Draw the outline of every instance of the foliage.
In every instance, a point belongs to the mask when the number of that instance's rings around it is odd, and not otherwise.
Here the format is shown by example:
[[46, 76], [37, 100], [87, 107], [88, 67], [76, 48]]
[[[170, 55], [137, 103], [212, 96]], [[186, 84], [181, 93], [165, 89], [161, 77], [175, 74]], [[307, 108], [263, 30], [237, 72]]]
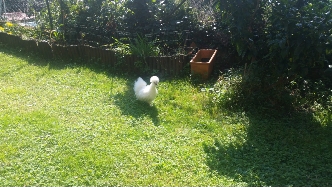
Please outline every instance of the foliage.
[[[128, 42], [121, 40], [117, 40], [119, 39], [114, 38], [114, 43], [112, 43], [109, 47], [114, 50], [117, 54], [119, 54], [123, 56], [123, 55], [127, 55], [131, 54], [130, 46], [131, 45], [126, 43]], [[105, 47], [107, 47], [106, 45]]]
[[322, 111], [326, 112], [331, 113], [332, 109], [332, 95], [331, 91], [324, 81], [320, 80], [308, 80], [302, 79], [300, 80], [292, 81], [289, 87], [290, 93], [294, 98], [294, 102], [292, 104], [300, 110], [312, 111], [317, 112], [322, 112]]
[[[55, 31], [62, 34], [65, 38], [55, 42], [75, 44], [77, 43], [86, 44], [93, 46], [99, 46], [112, 44], [116, 39], [119, 40], [123, 38], [134, 39], [138, 35], [146, 37], [149, 42], [156, 42], [160, 47], [163, 54], [173, 53], [180, 48], [186, 45], [187, 40], [192, 32], [189, 32], [196, 27], [192, 17], [191, 9], [185, 7], [182, 3], [180, 7], [175, 1], [154, 1], [146, 0], [142, 1], [116, 0], [106, 0], [88, 1], [53, 1], [51, 4], [52, 17], [54, 20]], [[46, 7], [36, 16], [40, 30], [50, 28], [48, 23], [50, 22], [48, 17]]]
[[133, 39], [133, 42], [131, 42], [130, 47], [131, 54], [144, 58], [151, 56], [158, 56], [159, 54], [159, 50], [157, 46], [154, 43], [150, 42], [145, 38], [139, 35], [137, 35], [137, 37]]
[[133, 39], [133, 43], [132, 41], [130, 45], [129, 44], [130, 48], [131, 54], [138, 57], [138, 61], [135, 62], [135, 66], [139, 68], [141, 71], [145, 73], [150, 71], [150, 70], [147, 63], [146, 58], [150, 56], [158, 56], [160, 51], [158, 49], [153, 43], [148, 42], [146, 38], [140, 37], [142, 36], [137, 35], [137, 37]]
[[[174, 54], [179, 52], [186, 53], [184, 48], [188, 46], [193, 41], [199, 44], [205, 43], [209, 43], [207, 39], [211, 38], [213, 32], [211, 29], [206, 33], [202, 26], [198, 26], [198, 21], [194, 14], [198, 13], [185, 1], [173, 0], [169, 1], [133, 0], [103, 0], [93, 1], [87, 0], [83, 1], [69, 0], [64, 0], [50, 1], [51, 17], [54, 26], [52, 30], [49, 22], [51, 22], [45, 2], [41, 0], [29, 1], [29, 13], [34, 14], [38, 25], [36, 29], [39, 33], [39, 39], [45, 39], [62, 44], [81, 44], [99, 47], [104, 45], [108, 45], [122, 38], [134, 39], [138, 34], [147, 38], [149, 42], [155, 42], [160, 48], [161, 54], [165, 55]], [[56, 37], [54, 34], [63, 37]], [[209, 37], [201, 37], [199, 36], [208, 36]]]
[[248, 0], [238, 0], [234, 1], [228, 0], [220, 0], [216, 5], [219, 11], [218, 13], [219, 15], [218, 21], [222, 24], [226, 26], [226, 28], [230, 34], [231, 42], [238, 52], [239, 56], [249, 58], [255, 58], [260, 55], [261, 50], [265, 50], [264, 49], [262, 41], [264, 40], [264, 30], [266, 25], [264, 17], [264, 10], [266, 2], [265, 0], [250, 1]]
[[332, 28], [331, 15], [329, 11], [331, 7], [331, 1], [269, 1], [261, 0], [253, 1], [241, 0], [233, 1], [224, 0], [220, 1], [216, 1], [216, 9], [219, 10], [220, 22], [224, 24], [228, 30], [231, 43], [243, 60], [244, 69], [242, 90], [246, 98], [252, 98], [267, 107], [284, 107], [289, 108], [292, 101], [289, 97], [290, 92], [288, 85], [293, 81], [297, 81], [301, 79], [321, 79], [323, 74], [327, 67], [327, 56], [331, 50], [331, 39], [330, 32]]
[[319, 1], [310, 3], [306, 1], [270, 1], [260, 0], [256, 1], [238, 0], [236, 2], [223, 0], [218, 3], [220, 17], [219, 21], [226, 25], [231, 35], [231, 41], [238, 53], [241, 57], [250, 59], [252, 61], [258, 61], [262, 64], [268, 64], [273, 63], [273, 66], [280, 71], [279, 75], [288, 71], [296, 71], [298, 75], [303, 75], [296, 69], [302, 67], [323, 67], [326, 50], [330, 47], [330, 38], [329, 31], [331, 28], [331, 15], [329, 12], [331, 5], [331, 1]]
[[2, 30], [7, 33], [10, 34], [17, 34], [17, 25], [14, 25], [14, 24], [10, 22], [6, 22], [3, 29]]
[[331, 1], [317, 1], [313, 2], [301, 1], [283, 1], [279, 4], [272, 4], [271, 14], [269, 17], [270, 25], [268, 29], [268, 41], [269, 52], [266, 59], [275, 65], [280, 72], [281, 73], [286, 73], [288, 77], [294, 75], [303, 77], [314, 76], [318, 76], [312, 74], [318, 72], [311, 72], [315, 69], [326, 70], [323, 68], [327, 68], [326, 59], [326, 51], [331, 50], [330, 42], [331, 42], [330, 30], [332, 29], [332, 18], [330, 13], [331, 5]]
[[22, 39], [27, 40], [35, 39], [39, 38], [39, 34], [35, 29], [28, 27], [24, 27], [16, 23], [9, 22], [5, 22], [3, 26], [4, 27], [0, 26], [0, 32], [4, 32], [9, 34], [12, 35], [20, 36]]
[[[262, 80], [258, 79], [257, 76], [244, 76], [247, 72], [243, 69], [239, 68], [240, 69], [231, 69], [221, 74], [218, 80], [210, 90], [208, 96], [209, 100], [207, 108], [211, 110], [214, 114], [217, 111], [223, 110], [236, 112], [243, 111], [256, 114], [261, 112], [268, 115], [277, 117], [279, 116], [291, 115], [297, 112], [305, 112], [318, 114], [322, 113], [325, 117], [330, 115], [332, 110], [332, 96], [330, 88], [323, 80], [309, 80], [302, 78], [292, 81], [288, 84], [284, 85], [284, 89], [278, 89], [278, 86], [269, 88], [269, 92], [261, 90]], [[255, 67], [256, 69], [252, 72], [260, 73], [261, 68]], [[324, 123], [329, 123], [326, 118]]]
[[244, 70], [238, 69], [229, 69], [219, 77], [218, 81], [213, 85], [212, 93], [209, 94], [209, 101], [211, 105], [210, 106], [211, 108], [216, 107], [220, 108], [224, 108], [228, 110], [242, 110], [245, 106], [244, 104], [249, 102], [243, 102], [245, 101], [244, 96], [242, 90], [242, 71]]

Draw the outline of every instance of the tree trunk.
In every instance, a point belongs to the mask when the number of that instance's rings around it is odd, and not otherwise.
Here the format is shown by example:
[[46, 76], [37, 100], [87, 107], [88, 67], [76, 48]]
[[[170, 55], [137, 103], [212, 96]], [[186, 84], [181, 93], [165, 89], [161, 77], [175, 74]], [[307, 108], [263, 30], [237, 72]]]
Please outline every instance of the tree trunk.
[[53, 29], [53, 21], [50, 9], [49, 2], [48, 0], [44, 0], [46, 1], [47, 8], [48, 10], [48, 14], [50, 22], [50, 27], [52, 31]]

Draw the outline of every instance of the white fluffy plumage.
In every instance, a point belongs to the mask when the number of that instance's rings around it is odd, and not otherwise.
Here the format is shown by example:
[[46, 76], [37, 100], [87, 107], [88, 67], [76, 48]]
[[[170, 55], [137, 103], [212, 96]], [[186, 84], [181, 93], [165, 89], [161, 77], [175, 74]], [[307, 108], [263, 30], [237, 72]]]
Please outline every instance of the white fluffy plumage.
[[146, 102], [150, 104], [156, 97], [158, 93], [157, 88], [156, 88], [159, 82], [159, 78], [156, 76], [152, 76], [150, 79], [151, 84], [149, 85], [140, 77], [135, 81], [134, 85], [134, 89], [136, 97], [138, 100]]

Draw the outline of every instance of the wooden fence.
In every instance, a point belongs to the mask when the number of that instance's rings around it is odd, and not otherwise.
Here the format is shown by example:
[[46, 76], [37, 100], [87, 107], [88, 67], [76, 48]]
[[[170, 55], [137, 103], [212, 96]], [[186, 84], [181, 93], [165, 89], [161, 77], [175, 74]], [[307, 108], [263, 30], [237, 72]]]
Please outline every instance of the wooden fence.
[[[131, 55], [126, 55], [121, 57], [117, 56], [115, 52], [111, 50], [104, 49], [81, 45], [75, 45], [63, 46], [55, 44], [51, 44], [51, 45], [47, 42], [31, 40], [22, 40], [19, 36], [10, 35], [6, 33], [0, 33], [0, 42], [8, 46], [13, 47], [17, 47], [25, 51], [32, 52], [40, 55], [46, 58], [74, 59], [91, 60], [95, 60], [103, 64], [107, 67], [115, 68], [116, 67], [126, 71], [135, 72], [139, 72], [140, 70], [135, 63], [139, 61], [138, 57]], [[144, 62], [150, 70], [159, 72], [163, 74], [172, 75], [179, 75], [182, 71], [185, 66], [189, 63], [191, 57], [187, 55], [179, 55], [177, 56], [169, 56], [151, 57], [147, 57]]]

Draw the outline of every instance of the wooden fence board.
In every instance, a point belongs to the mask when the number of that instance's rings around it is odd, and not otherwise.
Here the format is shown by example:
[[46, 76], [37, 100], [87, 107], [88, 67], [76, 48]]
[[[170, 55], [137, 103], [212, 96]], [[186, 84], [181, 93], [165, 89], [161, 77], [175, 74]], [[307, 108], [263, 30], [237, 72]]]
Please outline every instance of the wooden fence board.
[[115, 52], [110, 50], [105, 50], [107, 51], [106, 55], [106, 59], [107, 63], [111, 65], [111, 67], [114, 67], [116, 62], [116, 57]]
[[40, 41], [42, 42], [38, 42], [37, 47], [37, 51], [40, 53], [38, 54], [46, 58], [49, 58], [53, 56], [52, 49], [48, 42], [44, 41]]
[[[24, 50], [29, 51], [37, 52], [44, 57], [48, 58], [50, 57], [68, 59], [73, 59], [82, 58], [82, 60], [95, 60], [111, 68], [117, 67], [124, 71], [139, 72], [139, 68], [136, 63], [141, 59], [135, 56], [131, 55], [125, 55], [122, 57], [118, 57], [114, 51], [108, 49], [104, 49], [83, 45], [76, 45], [64, 46], [56, 44], [51, 45], [47, 42], [43, 41], [39, 42], [32, 40], [22, 40], [20, 37], [11, 35], [4, 33], [0, 33], [0, 42], [12, 47], [22, 47]], [[176, 75], [180, 74], [185, 65], [189, 63], [190, 60], [188, 56], [184, 55], [181, 55], [173, 57], [171, 56], [151, 57], [146, 57], [146, 65], [153, 71], [157, 71], [162, 74], [169, 75]], [[140, 62], [144, 63], [145, 66], [145, 62]]]

